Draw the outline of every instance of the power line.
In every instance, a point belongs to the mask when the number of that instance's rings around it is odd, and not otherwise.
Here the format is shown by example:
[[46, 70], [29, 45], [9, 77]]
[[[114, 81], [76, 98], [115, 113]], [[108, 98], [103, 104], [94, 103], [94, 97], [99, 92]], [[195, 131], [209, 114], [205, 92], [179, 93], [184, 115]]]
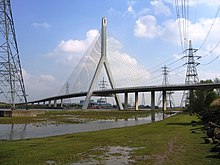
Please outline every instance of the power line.
[[214, 58], [214, 59], [209, 62], [205, 64], [201, 64], [199, 65], [206, 66], [210, 64], [217, 60], [220, 56], [219, 54], [218, 56]]
[[200, 58], [202, 58], [206, 57], [212, 54], [215, 49], [219, 46], [220, 42], [220, 39], [219, 41], [212, 50], [211, 50], [205, 55]]
[[219, 2], [218, 8], [215, 15], [214, 19], [208, 31], [204, 40], [198, 50], [201, 49], [207, 40], [208, 37], [215, 23], [220, 10], [220, 4]]

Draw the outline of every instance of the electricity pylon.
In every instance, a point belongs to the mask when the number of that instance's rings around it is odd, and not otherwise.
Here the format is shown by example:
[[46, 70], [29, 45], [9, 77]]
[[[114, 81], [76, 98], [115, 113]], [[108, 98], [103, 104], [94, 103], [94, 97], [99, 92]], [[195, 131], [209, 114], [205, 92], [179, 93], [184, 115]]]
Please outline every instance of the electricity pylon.
[[[187, 84], [187, 85], [199, 83], [199, 80], [197, 71], [196, 66], [197, 66], [201, 63], [196, 62], [195, 59], [196, 57], [197, 59], [197, 60], [202, 56], [194, 56], [194, 54], [197, 50], [198, 49], [193, 49], [192, 46], [191, 39], [189, 42], [189, 49], [185, 50], [188, 51], [188, 55], [184, 56], [185, 57], [187, 58], [187, 62], [184, 64], [187, 65], [187, 68], [185, 80], [185, 84]], [[184, 91], [183, 94], [181, 102], [181, 105], [179, 106], [183, 107], [185, 102], [185, 107], [189, 105], [189, 91]]]
[[[163, 79], [162, 85], [168, 85], [169, 83], [168, 78], [169, 68], [165, 65], [166, 66], [162, 67]], [[172, 94], [175, 92], [167, 91], [166, 94], [167, 98], [166, 96], [167, 100], [165, 100], [169, 103], [168, 104], [170, 107], [171, 108], [175, 107], [174, 100], [172, 96]], [[159, 106], [162, 102], [162, 91], [159, 96], [157, 106]]]
[[145, 100], [145, 95], [146, 94], [142, 93], [142, 105], [146, 106], [144, 105], [146, 105]]
[[[66, 84], [66, 89], [65, 93], [66, 95], [70, 94], [69, 90], [70, 86], [68, 82]], [[71, 99], [69, 98], [65, 100], [65, 102], [69, 107], [71, 103]]]
[[17, 44], [15, 31], [10, 0], [0, 0], [0, 95], [2, 95], [1, 99], [5, 98], [7, 102], [11, 105], [11, 109], [15, 109], [15, 104], [18, 103], [25, 103], [27, 107], [27, 101], [24, 82], [22, 74], [22, 70], [19, 55], [18, 46]]
[[[104, 78], [104, 76], [102, 82], [101, 80], [99, 86], [101, 90], [106, 90], [108, 85], [106, 80]], [[102, 96], [103, 97], [99, 97], [101, 98], [96, 101], [100, 104], [100, 105], [108, 103], [107, 102], [107, 98]]]

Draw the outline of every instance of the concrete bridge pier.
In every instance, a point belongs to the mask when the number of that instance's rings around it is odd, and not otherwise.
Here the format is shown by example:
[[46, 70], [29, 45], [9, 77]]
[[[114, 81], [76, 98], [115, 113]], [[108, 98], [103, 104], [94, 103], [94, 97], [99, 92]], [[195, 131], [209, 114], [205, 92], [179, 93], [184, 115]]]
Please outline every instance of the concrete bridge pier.
[[55, 98], [54, 103], [54, 108], [57, 108], [57, 100]]
[[193, 95], [193, 90], [191, 88], [189, 91], [189, 107], [192, 103]]
[[63, 108], [63, 99], [61, 99], [60, 107]]
[[127, 110], [128, 108], [128, 93], [124, 93], [124, 110]]
[[51, 107], [51, 100], [49, 100], [48, 103], [48, 107]]
[[138, 109], [138, 92], [135, 92], [135, 111], [139, 110]]
[[162, 91], [163, 101], [162, 99], [163, 103], [163, 106], [162, 107], [164, 112], [166, 109], [166, 91], [164, 91], [166, 90]]
[[155, 91], [151, 91], [151, 110], [155, 110]]

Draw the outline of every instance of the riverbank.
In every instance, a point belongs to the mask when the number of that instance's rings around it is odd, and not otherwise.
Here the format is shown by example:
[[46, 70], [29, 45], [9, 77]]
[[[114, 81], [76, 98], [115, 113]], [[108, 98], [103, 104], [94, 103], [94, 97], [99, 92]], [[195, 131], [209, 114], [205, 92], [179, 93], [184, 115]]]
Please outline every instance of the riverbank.
[[[159, 110], [156, 111], [144, 110], [137, 111], [129, 110], [118, 111], [120, 110], [44, 110], [45, 113], [41, 114], [39, 114], [36, 116], [24, 116], [4, 117], [0, 118], [0, 124], [25, 124], [43, 122], [58, 123], [66, 123], [75, 124], [85, 122], [89, 122], [99, 120], [112, 120], [123, 119], [143, 117], [147, 117], [149, 114], [157, 112], [163, 112]], [[174, 113], [172, 111], [167, 111], [166, 114]]]
[[[136, 126], [99, 131], [84, 133], [66, 135], [54, 137], [35, 139], [12, 141], [0, 141], [0, 164], [47, 164], [55, 162], [57, 164], [69, 164], [76, 163], [95, 162], [95, 164], [104, 164], [109, 160], [113, 162], [120, 160], [122, 163], [147, 164], [202, 164], [206, 165], [219, 164], [220, 161], [218, 153], [214, 153], [208, 152], [213, 145], [207, 144], [203, 144], [204, 142], [202, 138], [206, 135], [200, 130], [201, 126], [191, 127], [191, 120], [197, 120], [197, 117], [184, 114], [179, 114], [161, 121], [153, 123]], [[191, 133], [191, 132], [193, 128], [195, 133]]]
[[[43, 119], [44, 121], [40, 120], [36, 123], [20, 124], [0, 124], [0, 140], [17, 140], [35, 138], [47, 137], [61, 135], [76, 133], [103, 130], [114, 128], [118, 128], [122, 127], [139, 125], [158, 121], [162, 120], [176, 113], [170, 114], [165, 114], [161, 112], [146, 112], [142, 113], [138, 112], [134, 115], [133, 111], [129, 116], [129, 112], [123, 112], [118, 111], [114, 112], [106, 111], [91, 111], [89, 112], [83, 112], [82, 116], [77, 116], [76, 113], [71, 113], [71, 115], [64, 115], [63, 122], [53, 121], [50, 116], [48, 120]], [[73, 123], [72, 118], [75, 122], [77, 120], [82, 122], [77, 123]], [[87, 115], [89, 114], [98, 114], [96, 115]], [[54, 118], [53, 114], [52, 118]], [[86, 117], [85, 113], [87, 114]], [[83, 116], [86, 118], [81, 117]], [[93, 120], [95, 121], [88, 121]]]

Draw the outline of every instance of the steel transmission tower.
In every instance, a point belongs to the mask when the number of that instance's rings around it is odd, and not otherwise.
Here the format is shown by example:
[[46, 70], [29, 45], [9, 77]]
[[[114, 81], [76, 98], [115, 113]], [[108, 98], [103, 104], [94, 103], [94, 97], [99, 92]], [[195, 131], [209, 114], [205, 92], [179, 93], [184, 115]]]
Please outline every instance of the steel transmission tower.
[[[169, 83], [168, 78], [169, 68], [165, 65], [166, 66], [162, 67], [163, 79], [162, 85], [168, 85]], [[166, 96], [167, 100], [166, 101], [170, 104], [168, 104], [170, 108], [171, 108], [175, 107], [174, 100], [172, 96], [172, 94], [175, 92], [167, 91], [166, 94], [167, 98]], [[158, 100], [157, 106], [159, 106], [162, 102], [162, 92], [161, 92], [159, 97]]]
[[146, 105], [145, 100], [145, 95], [146, 94], [142, 93], [142, 105], [146, 106], [144, 105]]
[[[66, 95], [70, 94], [69, 90], [70, 86], [68, 82], [66, 84], [66, 89], [65, 93]], [[68, 106], [71, 104], [71, 99], [69, 98], [70, 99], [66, 99], [65, 102]]]
[[24, 83], [22, 73], [21, 65], [20, 61], [18, 48], [17, 44], [15, 31], [12, 14], [12, 11], [11, 7], [10, 0], [0, 0], [0, 93], [6, 100], [11, 106], [12, 109], [15, 109], [15, 103], [25, 103], [27, 106], [27, 100], [26, 96]]
[[[187, 65], [187, 68], [185, 80], [185, 84], [189, 85], [190, 84], [195, 84], [199, 82], [198, 74], [197, 71], [196, 66], [197, 66], [201, 63], [196, 62], [195, 59], [196, 58], [198, 59], [202, 56], [194, 56], [194, 54], [197, 50], [198, 49], [193, 49], [192, 46], [191, 39], [189, 42], [189, 49], [185, 50], [188, 51], [188, 55], [184, 56], [185, 57], [187, 58], [187, 62], [184, 64]], [[188, 106], [189, 104], [189, 91], [184, 91], [183, 94], [181, 102], [181, 105], [179, 106], [183, 107], [185, 102], [185, 106]]]
[[[104, 76], [102, 81], [101, 79], [99, 86], [101, 90], [106, 90], [108, 85], [106, 79], [105, 81]], [[101, 105], [104, 104], [107, 104], [107, 98], [105, 97], [99, 97], [101, 98], [96, 101]]]

